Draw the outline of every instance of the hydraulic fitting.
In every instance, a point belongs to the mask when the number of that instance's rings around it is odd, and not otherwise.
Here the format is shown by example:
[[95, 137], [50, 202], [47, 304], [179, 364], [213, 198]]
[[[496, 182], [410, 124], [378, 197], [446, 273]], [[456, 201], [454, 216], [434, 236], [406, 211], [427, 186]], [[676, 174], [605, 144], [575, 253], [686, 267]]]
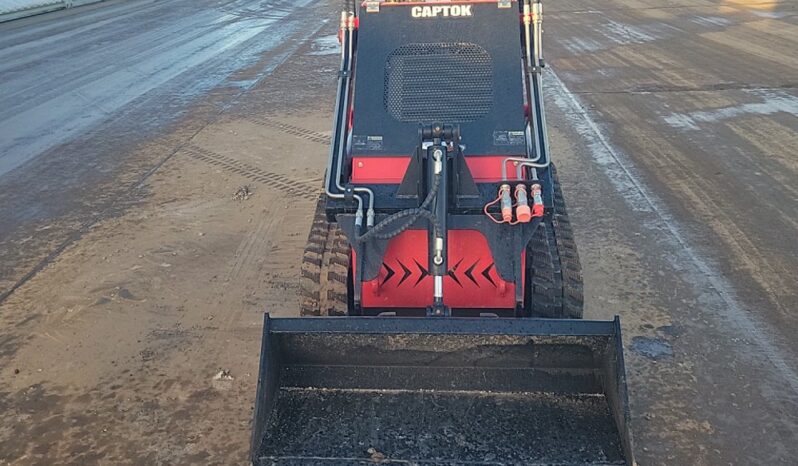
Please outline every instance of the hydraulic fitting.
[[343, 41], [347, 25], [347, 14], [344, 10], [343, 12], [342, 10], [341, 15], [339, 30], [338, 37], [339, 44], [343, 44]]
[[443, 152], [440, 148], [436, 148], [433, 152], [434, 166], [434, 175], [438, 175], [442, 172], [443, 166]]
[[542, 217], [544, 213], [544, 208], [543, 201], [541, 195], [541, 188], [540, 184], [532, 184], [530, 188], [533, 200], [532, 213], [532, 217]]
[[522, 16], [524, 25], [528, 25], [531, 24], [531, 20], [532, 14], [530, 10], [530, 6], [528, 2], [525, 2], [523, 6], [523, 12]]
[[433, 260], [434, 264], [440, 266], [443, 262], [443, 238], [435, 238], [434, 249], [434, 256]]
[[503, 221], [508, 223], [512, 221], [512, 201], [510, 192], [511, 188], [509, 184], [501, 184], [499, 191], [499, 196], [501, 200], [501, 212]]
[[358, 209], [356, 212], [355, 217], [355, 226], [359, 228], [363, 223], [363, 213], [362, 209]]
[[516, 206], [516, 218], [519, 223], [528, 223], [532, 218], [532, 213], [528, 203], [526, 186], [522, 183], [517, 185], [515, 190]]

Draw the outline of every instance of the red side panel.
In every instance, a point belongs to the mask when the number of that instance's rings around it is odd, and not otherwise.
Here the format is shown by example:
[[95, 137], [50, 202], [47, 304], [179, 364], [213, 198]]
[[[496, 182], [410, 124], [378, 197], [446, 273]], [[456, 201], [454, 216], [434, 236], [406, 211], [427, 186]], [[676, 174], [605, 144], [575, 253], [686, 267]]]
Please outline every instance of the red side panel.
[[[449, 272], [444, 281], [444, 301], [447, 306], [455, 308], [499, 308], [510, 309], [515, 307], [515, 284], [501, 279], [495, 269], [494, 262], [486, 240], [480, 232], [473, 230], [450, 230], [448, 251], [449, 257]], [[427, 240], [427, 232], [423, 230], [408, 230], [389, 242], [379, 277], [363, 284], [362, 305], [366, 308], [425, 308], [432, 305], [433, 279], [429, 274]]]
[[[352, 163], [352, 182], [358, 184], [397, 184], [401, 183], [410, 162], [411, 157], [390, 157], [382, 156], [374, 157], [365, 156], [361, 157], [354, 157]], [[508, 156], [473, 156], [464, 158], [475, 181], [481, 183], [502, 181], [501, 164]], [[507, 173], [510, 180], [516, 180], [516, 167], [511, 163], [507, 163]]]

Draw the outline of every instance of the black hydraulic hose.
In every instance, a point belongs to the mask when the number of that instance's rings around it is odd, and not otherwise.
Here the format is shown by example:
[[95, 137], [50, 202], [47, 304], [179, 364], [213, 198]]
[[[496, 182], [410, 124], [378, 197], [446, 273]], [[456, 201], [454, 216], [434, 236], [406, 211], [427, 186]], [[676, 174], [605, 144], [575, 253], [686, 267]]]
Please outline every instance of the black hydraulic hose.
[[[356, 241], [359, 243], [365, 242], [371, 239], [390, 239], [400, 234], [409, 228], [418, 219], [422, 217], [428, 220], [433, 226], [434, 232], [436, 237], [440, 237], [440, 226], [437, 219], [434, 214], [427, 209], [436, 197], [440, 183], [441, 174], [435, 175], [435, 177], [431, 188], [423, 202], [418, 208], [408, 209], [395, 213], [387, 217], [361, 236], [356, 237]], [[388, 232], [383, 232], [387, 227], [399, 220], [409, 218], [397, 228]]]
[[433, 230], [436, 237], [439, 237], [441, 229], [437, 219], [433, 213], [427, 210], [417, 209], [411, 209], [409, 214], [413, 215], [409, 220], [398, 228], [390, 232], [375, 235], [375, 238], [384, 240], [393, 238], [406, 230], [419, 218], [423, 217], [428, 220], [433, 227]]
[[419, 218], [425, 218], [433, 225], [433, 229], [436, 237], [439, 237], [441, 228], [435, 215], [431, 212], [427, 210], [417, 209], [410, 209], [406, 211], [406, 215], [412, 217], [406, 221], [406, 222], [396, 229], [386, 233], [379, 234], [375, 234], [373, 238], [385, 240], [393, 238], [405, 231]]

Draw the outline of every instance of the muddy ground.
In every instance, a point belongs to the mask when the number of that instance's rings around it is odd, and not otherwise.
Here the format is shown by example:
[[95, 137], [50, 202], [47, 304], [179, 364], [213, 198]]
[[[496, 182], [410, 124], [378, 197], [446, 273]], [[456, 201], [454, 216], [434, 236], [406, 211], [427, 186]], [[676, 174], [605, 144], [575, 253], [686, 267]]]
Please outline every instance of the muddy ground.
[[[325, 161], [338, 56], [334, 36], [338, 2], [226, 1], [133, 1], [100, 4], [0, 25], [0, 379], [0, 464], [246, 464], [263, 310], [282, 316], [296, 315], [299, 262]], [[551, 143], [570, 208], [585, 272], [587, 318], [622, 316], [638, 460], [642, 464], [795, 464], [798, 453], [798, 360], [796, 299], [798, 260], [798, 154], [798, 81], [796, 3], [614, 1], [602, 4], [571, 0], [546, 6], [547, 104]], [[244, 199], [234, 195], [245, 185], [252, 193]]]

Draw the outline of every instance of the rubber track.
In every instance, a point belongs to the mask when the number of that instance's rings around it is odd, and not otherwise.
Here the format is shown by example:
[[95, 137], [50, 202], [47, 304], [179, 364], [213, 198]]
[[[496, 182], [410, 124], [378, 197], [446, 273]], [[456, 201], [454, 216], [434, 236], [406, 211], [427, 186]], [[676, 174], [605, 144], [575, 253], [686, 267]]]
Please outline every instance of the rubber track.
[[582, 318], [584, 305], [583, 288], [583, 276], [575, 239], [563, 195], [556, 168], [552, 164], [552, 172], [554, 184], [555, 209], [554, 222], [555, 237], [563, 280], [563, 313], [566, 318]]
[[582, 318], [583, 310], [583, 290], [581, 268], [574, 238], [556, 170], [552, 165], [552, 177], [554, 185], [554, 203], [555, 209], [551, 219], [543, 222], [528, 246], [528, 253], [530, 257], [529, 280], [530, 292], [528, 296], [530, 313], [534, 317], [567, 318]]
[[300, 282], [300, 316], [323, 316], [346, 315], [348, 307], [348, 272], [350, 251], [347, 239], [336, 223], [328, 223], [325, 212], [326, 195], [320, 194], [302, 260]]

